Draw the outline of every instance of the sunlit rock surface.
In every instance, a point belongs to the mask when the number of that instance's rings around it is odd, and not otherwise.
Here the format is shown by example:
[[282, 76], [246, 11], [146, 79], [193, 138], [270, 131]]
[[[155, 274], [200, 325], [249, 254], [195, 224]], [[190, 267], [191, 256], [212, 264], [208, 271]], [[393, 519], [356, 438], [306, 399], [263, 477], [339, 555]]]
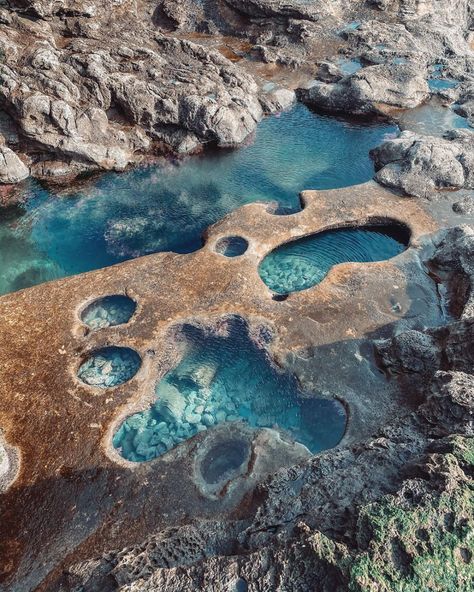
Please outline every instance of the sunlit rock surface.
[[403, 132], [399, 138], [389, 140], [372, 152], [377, 170], [376, 178], [379, 182], [392, 188], [399, 189], [408, 194], [423, 197], [427, 196], [436, 189], [474, 189], [474, 131], [465, 129], [447, 132], [442, 139], [428, 136], [418, 136], [410, 132]]

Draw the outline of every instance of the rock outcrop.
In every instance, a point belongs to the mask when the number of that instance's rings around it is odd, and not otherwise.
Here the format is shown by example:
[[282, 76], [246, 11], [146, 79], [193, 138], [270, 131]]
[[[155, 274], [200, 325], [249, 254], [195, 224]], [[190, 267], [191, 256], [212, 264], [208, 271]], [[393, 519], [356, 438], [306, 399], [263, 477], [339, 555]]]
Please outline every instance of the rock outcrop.
[[327, 111], [359, 115], [370, 114], [385, 114], [396, 108], [414, 108], [426, 100], [429, 95], [429, 90], [426, 80], [426, 73], [423, 68], [410, 64], [385, 64], [365, 67], [353, 74], [335, 83], [316, 82], [310, 88], [300, 91], [300, 97], [302, 101], [310, 106]]
[[[208, 143], [229, 147], [243, 142], [254, 129], [262, 116], [257, 87], [252, 78], [236, 67], [219, 53], [187, 41], [165, 37], [147, 28], [140, 22], [127, 29], [116, 20], [109, 31], [83, 31], [66, 43], [57, 44], [57, 21], [44, 21], [44, 25], [3, 10], [3, 24], [0, 33], [0, 47], [3, 58], [0, 64], [0, 104], [17, 122], [23, 138], [43, 154], [39, 161], [56, 158], [81, 172], [85, 169], [122, 170], [130, 164], [139, 161], [142, 155], [165, 145], [177, 152], [191, 152]], [[62, 3], [29, 3], [27, 11], [44, 16], [54, 15]], [[61, 33], [65, 34], [70, 22], [60, 24]]]
[[474, 132], [469, 130], [453, 130], [441, 138], [419, 135], [405, 131], [398, 138], [389, 140], [371, 152], [377, 172], [375, 179], [384, 185], [401, 191], [409, 195], [421, 197], [429, 197], [435, 190], [444, 189], [474, 188]]
[[0, 135], [0, 184], [14, 184], [26, 179], [29, 175], [29, 169], [11, 149], [4, 144], [4, 138]]

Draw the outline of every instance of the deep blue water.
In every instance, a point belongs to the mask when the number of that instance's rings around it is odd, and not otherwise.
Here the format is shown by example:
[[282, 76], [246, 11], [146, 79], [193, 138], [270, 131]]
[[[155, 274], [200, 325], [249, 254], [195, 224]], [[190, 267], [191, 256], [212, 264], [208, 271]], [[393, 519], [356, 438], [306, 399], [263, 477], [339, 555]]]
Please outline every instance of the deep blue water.
[[336, 446], [345, 432], [346, 414], [343, 405], [336, 400], [317, 398], [301, 391], [294, 376], [277, 368], [271, 361], [265, 349], [266, 336], [254, 340], [249, 337], [246, 323], [239, 317], [220, 322], [218, 333], [190, 325], [183, 325], [178, 338], [184, 344], [182, 358], [178, 365], [169, 371], [155, 387], [156, 401], [150, 409], [130, 416], [120, 426], [113, 439], [113, 444], [124, 458], [137, 462], [150, 460], [166, 452], [197, 433], [226, 422], [242, 421], [254, 428], [275, 428], [286, 438], [303, 444], [313, 453]]
[[309, 288], [321, 282], [333, 266], [345, 262], [371, 262], [385, 260], [391, 258], [405, 250], [408, 238], [395, 227], [365, 227], [358, 229], [354, 228], [329, 230], [289, 242], [279, 247], [266, 256], [259, 268], [260, 276], [266, 285], [273, 291], [280, 294], [285, 294]]
[[393, 125], [352, 123], [337, 118], [313, 114], [305, 106], [299, 105], [292, 110], [266, 119], [259, 126], [255, 137], [249, 145], [236, 150], [190, 158], [180, 163], [169, 161], [166, 165], [141, 168], [122, 174], [106, 174], [91, 182], [87, 187], [60, 194], [45, 189], [33, 182], [27, 185], [27, 204], [0, 213], [0, 295], [49, 280], [103, 267], [146, 254], [162, 251], [189, 252], [201, 247], [201, 235], [208, 226], [243, 204], [261, 200], [278, 202], [283, 209], [294, 211], [299, 208], [298, 192], [305, 189], [329, 189], [365, 182], [373, 176], [373, 167], [368, 151], [382, 142], [384, 137], [397, 131]]

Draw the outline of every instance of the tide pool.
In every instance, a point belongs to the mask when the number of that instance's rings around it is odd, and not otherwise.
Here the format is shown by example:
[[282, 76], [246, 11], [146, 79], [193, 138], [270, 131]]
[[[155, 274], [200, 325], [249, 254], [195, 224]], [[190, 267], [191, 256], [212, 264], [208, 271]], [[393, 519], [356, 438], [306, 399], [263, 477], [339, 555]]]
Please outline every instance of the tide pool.
[[165, 453], [199, 432], [227, 422], [244, 422], [252, 428], [271, 428], [279, 431], [283, 438], [301, 443], [314, 453], [337, 445], [344, 434], [346, 423], [346, 411], [338, 400], [319, 398], [315, 395], [301, 391], [294, 376], [278, 368], [271, 360], [265, 348], [265, 336], [250, 336], [246, 322], [238, 316], [218, 322], [218, 332], [187, 324], [180, 328], [179, 339], [184, 345], [181, 361], [158, 382], [155, 389], [156, 401], [149, 409], [130, 416], [120, 426], [113, 438], [113, 444], [124, 458], [136, 462], [150, 460]]
[[279, 294], [285, 294], [309, 288], [321, 282], [334, 265], [347, 262], [369, 262], [382, 261], [393, 257], [405, 250], [409, 237], [396, 226], [375, 227], [343, 228], [326, 231], [289, 242], [275, 249], [265, 257], [259, 268], [260, 277], [270, 289]]
[[282, 211], [291, 212], [299, 209], [298, 193], [305, 189], [330, 189], [361, 183], [370, 179], [374, 172], [368, 151], [398, 129], [394, 126], [379, 122], [372, 124], [353, 122], [338, 118], [315, 114], [302, 105], [298, 105], [290, 111], [265, 119], [259, 126], [255, 137], [239, 149], [215, 152], [188, 158], [180, 162], [169, 160], [164, 165], [143, 167], [122, 174], [112, 173], [102, 175], [81, 188], [59, 193], [44, 188], [36, 182], [29, 182], [25, 190], [26, 204], [0, 211], [0, 295], [50, 280], [104, 267], [143, 255], [163, 251], [186, 253], [200, 248], [203, 230], [242, 204], [258, 201], [276, 201]]

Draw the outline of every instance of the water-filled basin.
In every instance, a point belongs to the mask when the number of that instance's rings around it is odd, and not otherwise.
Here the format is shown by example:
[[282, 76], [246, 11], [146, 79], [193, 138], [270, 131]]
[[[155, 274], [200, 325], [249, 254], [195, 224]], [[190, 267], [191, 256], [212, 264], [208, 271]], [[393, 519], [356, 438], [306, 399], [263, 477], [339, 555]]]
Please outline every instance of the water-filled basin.
[[124, 295], [110, 295], [95, 300], [85, 307], [80, 316], [82, 321], [91, 329], [101, 329], [122, 324], [128, 323], [133, 315], [137, 306], [134, 300]]
[[381, 143], [386, 135], [397, 131], [397, 127], [378, 121], [371, 125], [313, 113], [301, 104], [290, 111], [267, 118], [258, 127], [255, 138], [248, 145], [236, 150], [222, 150], [188, 158], [181, 162], [167, 160], [163, 165], [140, 168], [122, 174], [112, 173], [105, 174], [80, 188], [72, 189], [59, 194], [54, 189], [46, 190], [37, 183], [29, 182], [24, 192], [25, 204], [0, 212], [0, 295], [50, 280], [108, 266], [132, 258], [156, 252], [171, 251], [186, 253], [201, 248], [201, 236], [206, 228], [240, 206], [255, 201], [275, 201], [288, 212], [299, 210], [299, 192], [306, 189], [330, 189], [362, 183], [372, 178], [374, 170], [368, 151]]
[[389, 259], [404, 251], [409, 241], [409, 232], [403, 225], [366, 226], [358, 228], [337, 228], [308, 236], [286, 243], [275, 249], [264, 258], [259, 268], [259, 274], [265, 284], [273, 291], [280, 294], [285, 294], [310, 288], [321, 282], [333, 266], [346, 262], [374, 262]]
[[[241, 318], [233, 317], [219, 322], [217, 330], [185, 324], [179, 331], [179, 341], [185, 343], [181, 361], [158, 382], [155, 389], [156, 401], [150, 408], [128, 417], [119, 427], [113, 438], [113, 445], [125, 459], [137, 462], [149, 460], [161, 455], [198, 433], [227, 422], [244, 422], [252, 428], [272, 428], [281, 432], [282, 437], [301, 443], [314, 453], [334, 446], [341, 440], [345, 430], [346, 416], [344, 406], [337, 400], [320, 398], [301, 390], [294, 376], [275, 367], [259, 336], [250, 337], [247, 325]], [[211, 468], [210, 480], [223, 469], [216, 465]], [[235, 463], [243, 455], [237, 452]]]
[[103, 388], [113, 387], [124, 383], [130, 380], [139, 371], [141, 364], [141, 356], [134, 350], [127, 347], [110, 346], [95, 350], [89, 354], [78, 370], [78, 376], [81, 381], [91, 386]]

